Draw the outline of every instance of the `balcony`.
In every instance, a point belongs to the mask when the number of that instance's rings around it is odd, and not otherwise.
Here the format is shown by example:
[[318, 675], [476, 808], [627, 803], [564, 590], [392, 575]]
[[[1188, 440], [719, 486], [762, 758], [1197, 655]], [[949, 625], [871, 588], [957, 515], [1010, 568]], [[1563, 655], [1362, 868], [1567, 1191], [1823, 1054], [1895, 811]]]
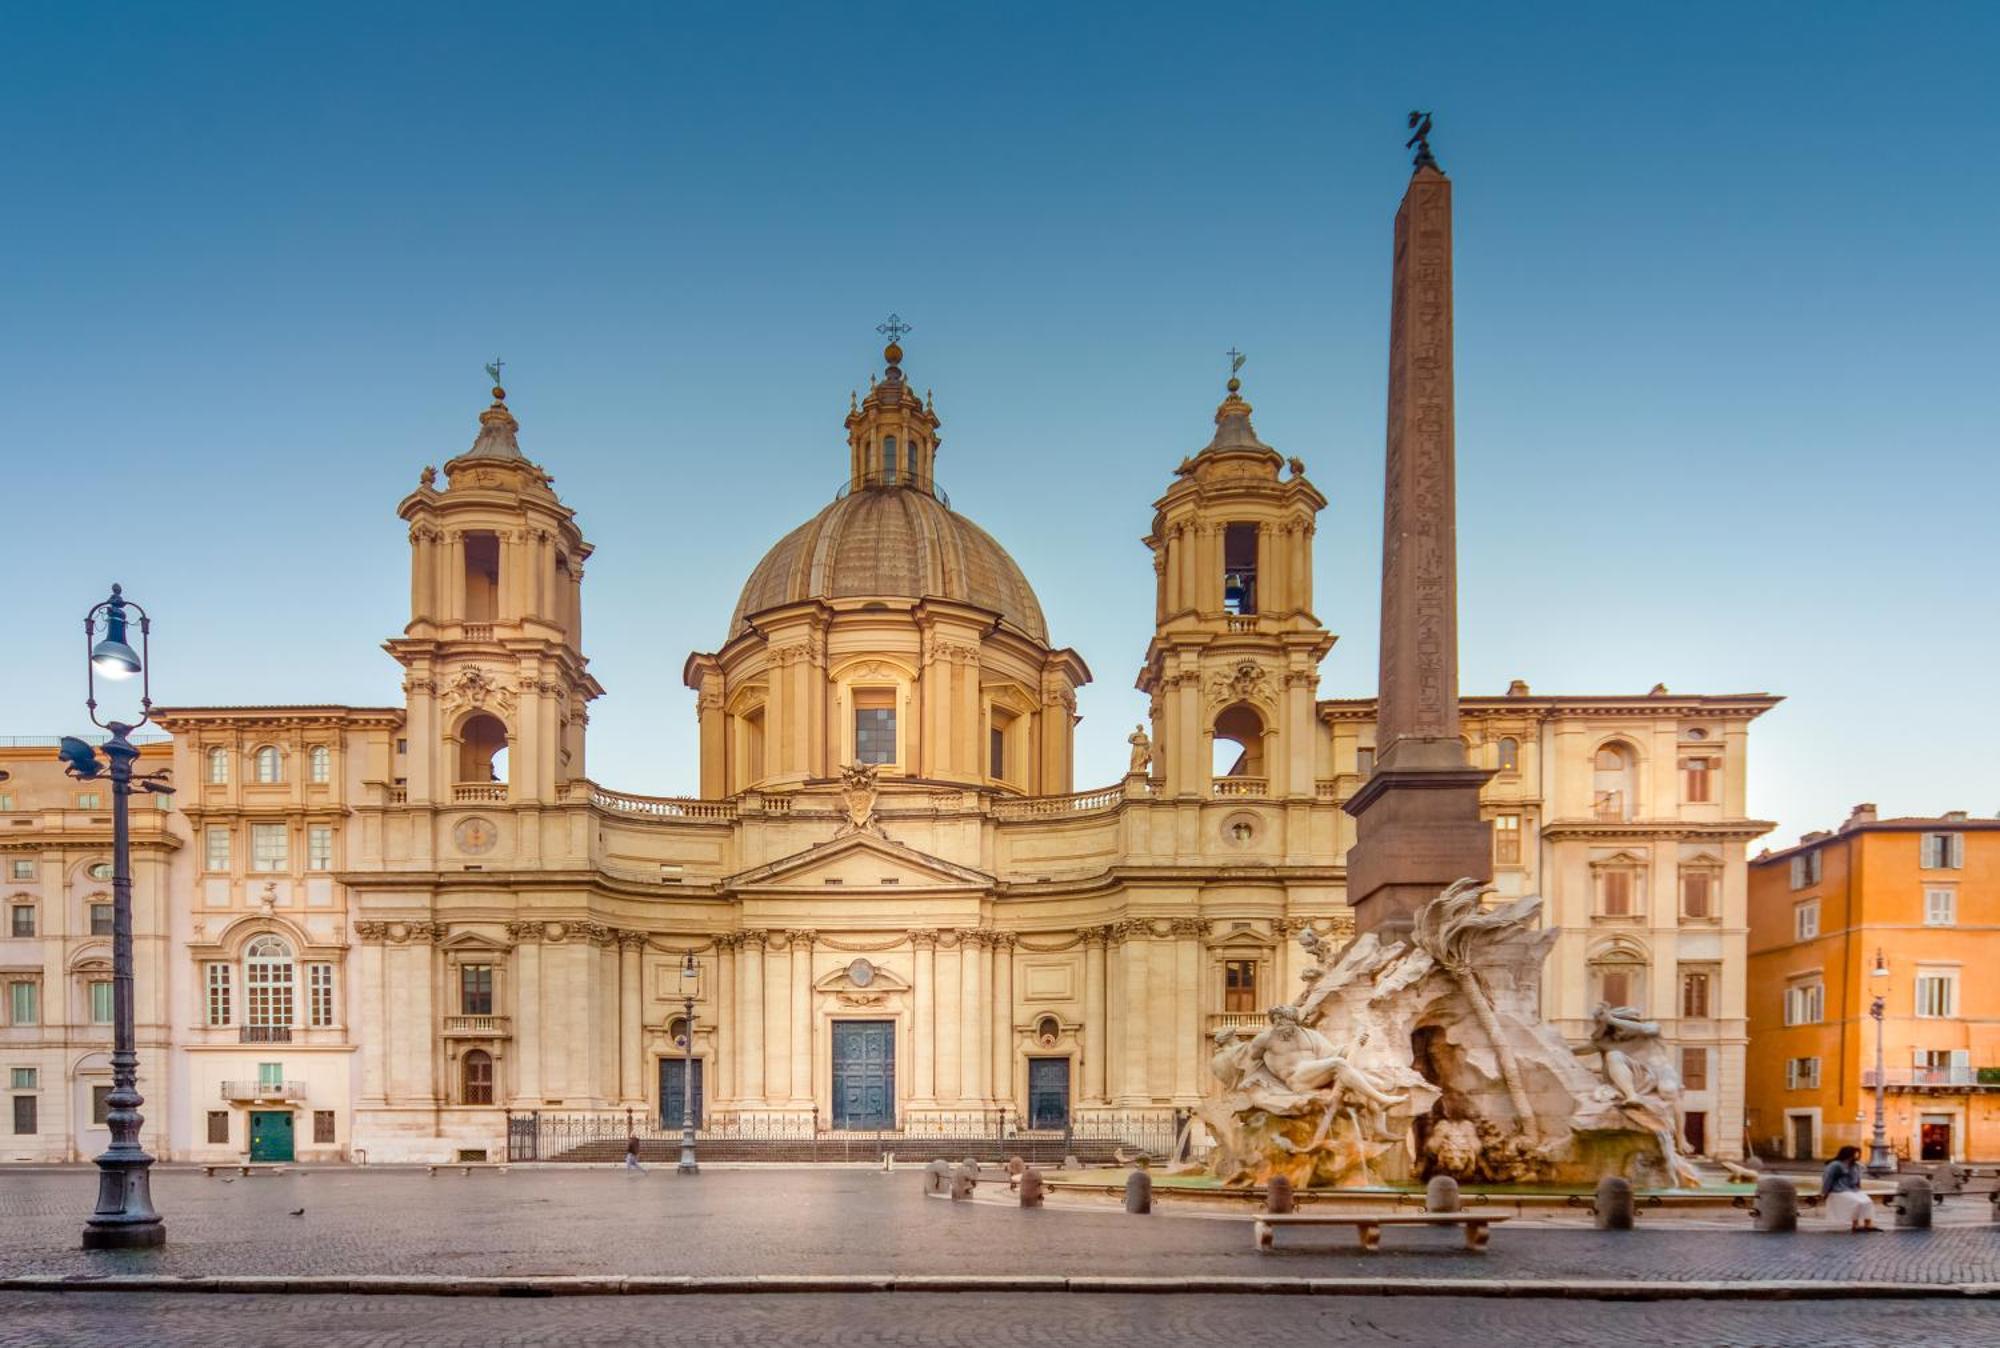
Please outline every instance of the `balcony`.
[[510, 1017], [502, 1015], [479, 1015], [453, 1014], [444, 1016], [443, 1035], [447, 1038], [500, 1038], [511, 1037]]
[[1269, 783], [1267, 777], [1229, 776], [1214, 779], [1212, 784], [1214, 798], [1266, 798], [1269, 793]]
[[220, 1088], [221, 1097], [225, 1102], [238, 1103], [281, 1102], [303, 1102], [307, 1097], [307, 1085], [303, 1082], [224, 1081]]
[[476, 803], [504, 803], [508, 798], [507, 783], [456, 783], [452, 788], [452, 801], [457, 804]]
[[1211, 1038], [1218, 1030], [1227, 1029], [1235, 1031], [1240, 1037], [1251, 1037], [1269, 1025], [1268, 1016], [1262, 1012], [1221, 1012], [1208, 1015], [1208, 1031]]
[[490, 623], [467, 622], [462, 624], [464, 639], [468, 641], [492, 641], [494, 637], [494, 626]]
[[[1891, 1067], [1882, 1072], [1882, 1083], [1887, 1090], [1928, 1091], [1961, 1091], [1976, 1090], [2000, 1092], [2000, 1066], [1977, 1067], [1963, 1064], [1948, 1066], [1926, 1067]], [[1863, 1088], [1873, 1090], [1877, 1083], [1877, 1071], [1871, 1067], [1863, 1071]]]
[[293, 1033], [290, 1026], [254, 1026], [246, 1025], [239, 1028], [239, 1042], [247, 1044], [264, 1043], [288, 1043], [292, 1041]]

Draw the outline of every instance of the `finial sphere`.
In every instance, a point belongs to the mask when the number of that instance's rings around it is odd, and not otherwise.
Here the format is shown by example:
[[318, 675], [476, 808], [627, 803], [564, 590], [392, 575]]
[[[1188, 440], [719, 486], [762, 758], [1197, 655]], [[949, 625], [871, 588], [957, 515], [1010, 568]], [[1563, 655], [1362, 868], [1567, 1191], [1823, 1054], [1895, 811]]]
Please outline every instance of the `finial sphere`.
[[903, 350], [899, 343], [892, 341], [884, 348], [884, 359], [888, 365], [898, 365], [903, 357]]

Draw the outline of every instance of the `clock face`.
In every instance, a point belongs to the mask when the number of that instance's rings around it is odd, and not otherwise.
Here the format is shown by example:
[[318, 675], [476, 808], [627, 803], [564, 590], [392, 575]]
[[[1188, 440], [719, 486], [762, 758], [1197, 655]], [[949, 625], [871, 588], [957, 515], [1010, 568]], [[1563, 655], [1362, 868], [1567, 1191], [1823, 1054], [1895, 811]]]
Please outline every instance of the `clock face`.
[[498, 828], [489, 820], [474, 817], [461, 820], [454, 829], [454, 838], [459, 850], [466, 854], [479, 855], [491, 851], [498, 839]]

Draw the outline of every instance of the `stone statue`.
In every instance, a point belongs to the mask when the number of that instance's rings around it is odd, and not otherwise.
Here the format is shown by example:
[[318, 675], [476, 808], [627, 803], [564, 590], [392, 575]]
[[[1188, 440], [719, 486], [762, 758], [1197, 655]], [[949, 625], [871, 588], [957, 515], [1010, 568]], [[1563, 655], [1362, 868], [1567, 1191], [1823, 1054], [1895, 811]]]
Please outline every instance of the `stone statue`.
[[1217, 1029], [1212, 1037], [1216, 1052], [1211, 1060], [1211, 1072], [1226, 1092], [1236, 1090], [1248, 1068], [1247, 1052], [1248, 1043], [1238, 1039], [1233, 1029], [1225, 1026]]
[[843, 837], [857, 833], [867, 833], [884, 837], [879, 821], [875, 817], [875, 808], [878, 792], [878, 766], [874, 764], [843, 765], [841, 797], [847, 817], [835, 837]]
[[1318, 978], [1323, 971], [1322, 967], [1327, 961], [1332, 952], [1325, 941], [1313, 927], [1307, 925], [1301, 931], [1297, 939], [1312, 965], [1301, 973], [1301, 977], [1309, 982]]
[[1700, 1178], [1680, 1155], [1687, 1146], [1682, 1130], [1680, 1103], [1682, 1084], [1661, 1039], [1662, 1029], [1658, 1023], [1644, 1020], [1638, 1008], [1600, 1003], [1593, 1010], [1593, 1028], [1588, 1047], [1599, 1054], [1606, 1086], [1620, 1109], [1656, 1134], [1669, 1181], [1691, 1187], [1700, 1187]]
[[1131, 751], [1128, 775], [1141, 775], [1148, 771], [1152, 758], [1152, 748], [1150, 738], [1146, 731], [1144, 723], [1136, 724], [1134, 733], [1128, 737], [1128, 742], [1131, 746]]
[[[1243, 1053], [1249, 1067], [1238, 1084], [1255, 1097], [1261, 1094], [1273, 1113], [1299, 1113], [1298, 1102], [1283, 1100], [1266, 1088], [1273, 1087], [1294, 1097], [1313, 1097], [1328, 1092], [1332, 1098], [1323, 1100], [1328, 1121], [1344, 1099], [1367, 1106], [1371, 1130], [1376, 1137], [1389, 1134], [1386, 1111], [1407, 1103], [1408, 1096], [1390, 1094], [1368, 1073], [1357, 1066], [1323, 1034], [1301, 1023], [1297, 1008], [1286, 1003], [1268, 1010], [1269, 1026], [1250, 1041]], [[1354, 1048], [1358, 1049], [1367, 1041], [1365, 1033]]]
[[1627, 1006], [1614, 1007], [1602, 1002], [1593, 1011], [1593, 1029], [1589, 1044], [1600, 1056], [1606, 1081], [1616, 1092], [1621, 1104], [1643, 1106], [1650, 1103], [1641, 1097], [1652, 1094], [1659, 1088], [1652, 1072], [1635, 1062], [1623, 1046], [1642, 1040], [1657, 1040], [1661, 1034], [1659, 1023], [1642, 1020], [1639, 1009]]
[[436, 467], [426, 465], [420, 474], [420, 485], [425, 488], [434, 488], [438, 474]]

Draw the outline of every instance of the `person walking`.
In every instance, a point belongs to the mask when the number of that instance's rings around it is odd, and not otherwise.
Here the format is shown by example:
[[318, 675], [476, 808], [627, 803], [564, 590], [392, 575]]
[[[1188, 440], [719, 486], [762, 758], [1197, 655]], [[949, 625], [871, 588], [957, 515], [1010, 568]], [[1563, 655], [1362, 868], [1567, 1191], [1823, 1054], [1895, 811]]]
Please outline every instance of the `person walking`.
[[1876, 1231], [1873, 1202], [1863, 1190], [1859, 1147], [1843, 1146], [1825, 1168], [1822, 1179], [1822, 1196], [1829, 1219], [1836, 1221], [1844, 1219], [1850, 1221], [1850, 1231]]
[[639, 1160], [640, 1146], [640, 1140], [634, 1131], [629, 1137], [625, 1155], [625, 1169], [633, 1171], [641, 1171], [645, 1169]]

